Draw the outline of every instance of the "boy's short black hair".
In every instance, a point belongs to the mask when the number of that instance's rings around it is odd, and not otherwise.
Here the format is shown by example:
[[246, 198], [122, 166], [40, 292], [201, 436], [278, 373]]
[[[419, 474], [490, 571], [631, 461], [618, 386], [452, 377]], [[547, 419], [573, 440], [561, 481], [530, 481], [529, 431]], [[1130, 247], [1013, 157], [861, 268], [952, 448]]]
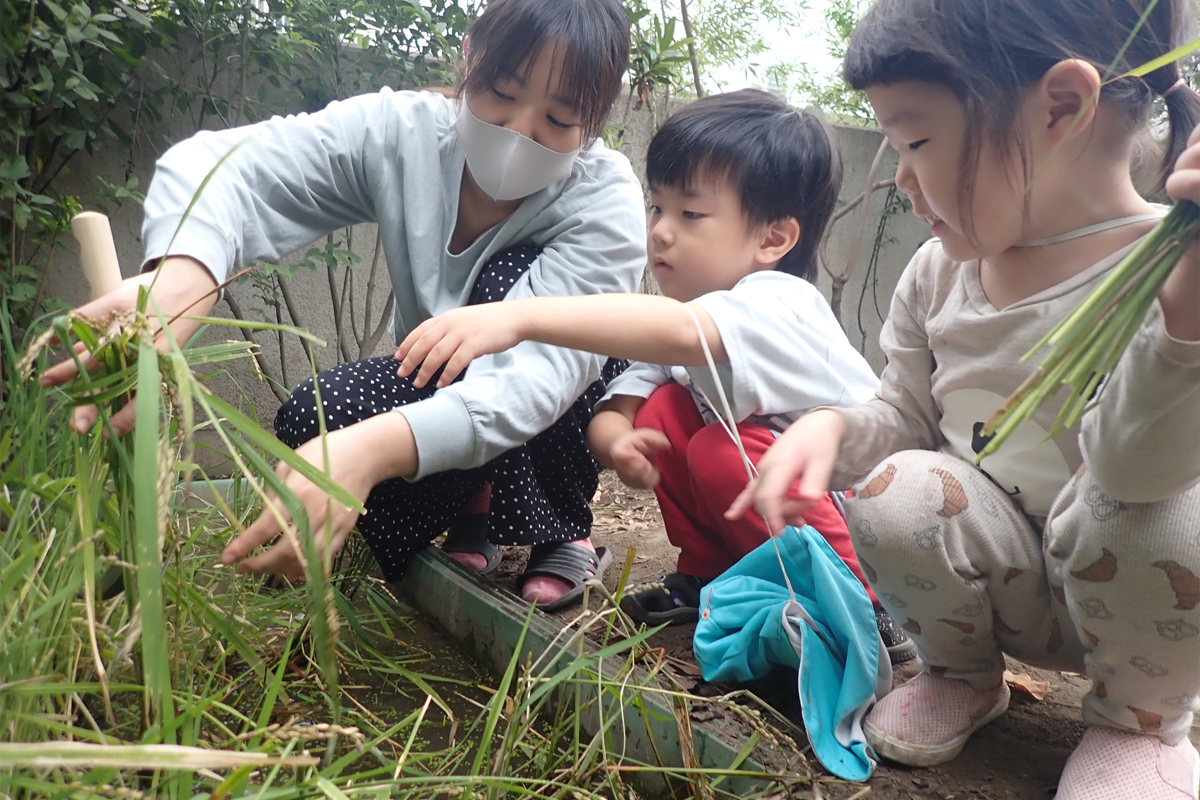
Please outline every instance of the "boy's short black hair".
[[830, 130], [820, 118], [810, 112], [797, 110], [778, 98], [762, 90], [747, 89], [704, 97], [673, 114], [654, 136], [647, 152], [647, 180], [652, 187], [687, 188], [703, 180], [728, 180], [737, 190], [742, 210], [752, 224], [768, 224], [792, 217], [800, 223], [801, 233], [797, 245], [782, 258], [776, 269], [814, 282], [817, 272], [819, 243], [835, 207], [842, 183], [842, 163]]
[[474, 94], [488, 91], [493, 83], [509, 75], [525, 77], [544, 47], [553, 47], [557, 66], [561, 69], [564, 92], [574, 100], [587, 143], [598, 136], [621, 89], [622, 81], [629, 64], [630, 34], [627, 13], [620, 0], [491, 0], [480, 17], [468, 29], [469, 44], [465, 77], [459, 90]]

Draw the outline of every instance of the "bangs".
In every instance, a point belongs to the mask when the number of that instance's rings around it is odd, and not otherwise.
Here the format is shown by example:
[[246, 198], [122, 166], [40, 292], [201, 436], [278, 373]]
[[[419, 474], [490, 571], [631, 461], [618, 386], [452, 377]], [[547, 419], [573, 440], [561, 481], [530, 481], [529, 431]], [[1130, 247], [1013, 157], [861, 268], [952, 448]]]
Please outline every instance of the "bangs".
[[678, 138], [660, 137], [652, 141], [653, 155], [647, 155], [646, 179], [649, 189], [670, 188], [685, 192], [701, 188], [718, 188], [727, 184], [739, 190], [744, 169], [738, 158], [738, 153], [731, 147], [722, 147], [723, 142], [699, 141], [699, 136], [688, 137], [686, 134]]
[[507, 76], [527, 79], [533, 64], [546, 47], [551, 47], [554, 69], [559, 77], [556, 93], [562, 95], [579, 117], [587, 141], [593, 140], [602, 128], [621, 87], [622, 78], [628, 66], [630, 42], [628, 20], [622, 5], [615, 0], [493, 0], [484, 13], [470, 28], [466, 78], [461, 88], [472, 94], [488, 90], [493, 83]]
[[860, 91], [872, 86], [917, 81], [944, 85], [961, 98], [965, 95], [965, 86], [950, 52], [941, 45], [944, 16], [931, 0], [910, 0], [906, 2], [881, 0], [870, 8], [852, 33], [843, 62], [843, 77], [849, 86]]

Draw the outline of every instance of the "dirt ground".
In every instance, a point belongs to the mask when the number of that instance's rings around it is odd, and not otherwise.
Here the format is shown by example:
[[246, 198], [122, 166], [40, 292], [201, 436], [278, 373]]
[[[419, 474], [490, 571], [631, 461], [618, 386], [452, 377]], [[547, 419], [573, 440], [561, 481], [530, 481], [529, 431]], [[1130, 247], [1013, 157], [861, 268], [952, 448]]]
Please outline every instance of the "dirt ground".
[[[1049, 692], [1041, 701], [1015, 690], [1009, 712], [977, 733], [956, 760], [937, 768], [912, 769], [884, 763], [875, 772], [867, 787], [822, 781], [819, 795], [832, 800], [868, 798], [875, 800], [966, 800], [970, 798], [1020, 798], [1024, 800], [1052, 799], [1062, 767], [1084, 731], [1078, 708], [1089, 683], [1079, 675], [1040, 671], [1010, 659], [1009, 670], [1049, 684]], [[593, 543], [610, 548], [614, 557], [603, 582], [614, 590], [629, 547], [636, 549], [629, 582], [652, 580], [674, 569], [677, 550], [668, 542], [652, 492], [627, 489], [606, 471], [593, 505], [596, 515]], [[653, 642], [666, 650], [685, 686], [689, 679], [698, 694], [712, 694], [701, 680], [690, 651], [693, 625], [665, 629]], [[521, 549], [509, 548], [494, 580], [509, 587], [523, 569], [526, 555]], [[895, 683], [903, 682], [916, 673], [915, 661], [896, 669]], [[1192, 741], [1200, 745], [1200, 725], [1192, 730]], [[787, 714], [788, 708], [786, 698], [776, 704]]]

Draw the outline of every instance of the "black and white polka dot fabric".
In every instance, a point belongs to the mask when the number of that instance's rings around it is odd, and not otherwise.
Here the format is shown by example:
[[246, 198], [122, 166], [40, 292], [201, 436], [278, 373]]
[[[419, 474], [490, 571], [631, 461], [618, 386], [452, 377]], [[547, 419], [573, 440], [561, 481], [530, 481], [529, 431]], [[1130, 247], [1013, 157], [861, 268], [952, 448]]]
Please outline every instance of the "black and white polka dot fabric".
[[[561, 419], [532, 440], [475, 469], [446, 471], [415, 482], [395, 478], [376, 485], [366, 501], [367, 514], [359, 518], [358, 527], [369, 543], [388, 581], [401, 577], [410, 557], [443, 532], [488, 481], [492, 486], [489, 525], [491, 542], [506, 545], [526, 545], [582, 539], [590, 534], [592, 519], [589, 503], [597, 488], [599, 467], [587, 447], [585, 434], [594, 406], [604, 394], [606, 385], [628, 365], [626, 361], [608, 360], [600, 380], [591, 385]], [[390, 355], [344, 364], [318, 374], [328, 430], [335, 430], [433, 395], [432, 385], [416, 390], [409, 379], [396, 376], [397, 363]], [[477, 280], [468, 304], [500, 301], [541, 252], [536, 246], [519, 246], [494, 255]], [[318, 425], [312, 378], [299, 385], [274, 420], [277, 437], [294, 449], [318, 434]]]

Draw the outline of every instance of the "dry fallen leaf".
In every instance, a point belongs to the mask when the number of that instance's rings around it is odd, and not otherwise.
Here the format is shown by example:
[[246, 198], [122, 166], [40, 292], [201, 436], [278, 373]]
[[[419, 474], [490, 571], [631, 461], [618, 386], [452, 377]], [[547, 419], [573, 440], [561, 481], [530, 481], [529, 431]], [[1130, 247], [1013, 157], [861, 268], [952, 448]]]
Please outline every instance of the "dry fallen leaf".
[[1004, 673], [1004, 679], [1011, 689], [1039, 701], [1043, 701], [1050, 691], [1050, 684], [1045, 681], [1036, 680], [1026, 673], [1017, 674], [1007, 670]]

